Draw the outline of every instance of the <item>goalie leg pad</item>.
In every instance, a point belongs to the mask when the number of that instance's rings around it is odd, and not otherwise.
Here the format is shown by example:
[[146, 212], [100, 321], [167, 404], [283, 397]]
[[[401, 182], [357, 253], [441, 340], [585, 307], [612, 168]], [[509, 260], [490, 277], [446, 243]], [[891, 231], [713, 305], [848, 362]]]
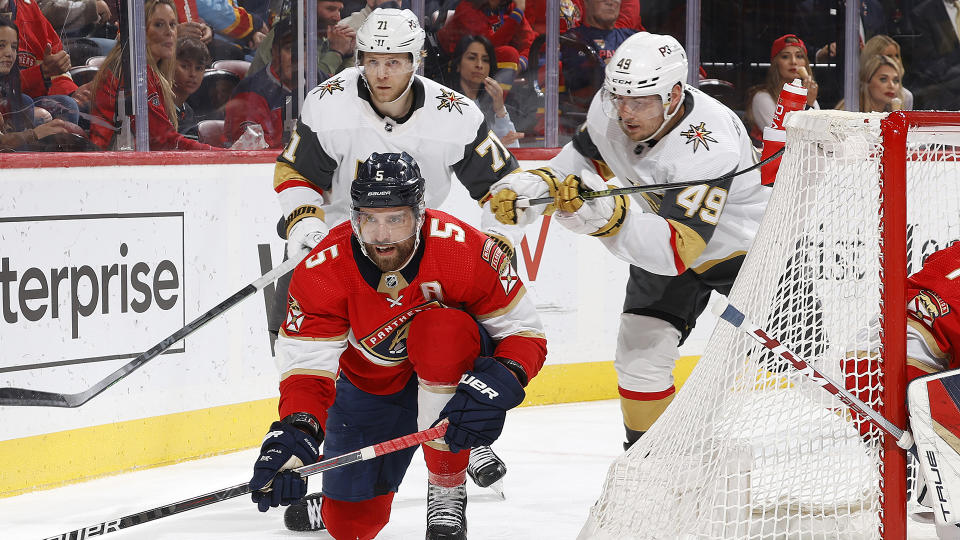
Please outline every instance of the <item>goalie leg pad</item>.
[[908, 401], [910, 424], [916, 444], [921, 468], [928, 488], [928, 499], [933, 509], [935, 521], [939, 529], [960, 523], [960, 504], [957, 498], [960, 493], [960, 369], [918, 378], [908, 385]]

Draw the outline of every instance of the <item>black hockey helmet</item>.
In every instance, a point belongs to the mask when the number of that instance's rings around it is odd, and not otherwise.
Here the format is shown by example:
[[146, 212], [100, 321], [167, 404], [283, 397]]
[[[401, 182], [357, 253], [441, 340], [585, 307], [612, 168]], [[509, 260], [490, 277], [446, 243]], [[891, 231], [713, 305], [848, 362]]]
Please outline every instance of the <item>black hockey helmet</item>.
[[352, 208], [385, 208], [407, 206], [412, 207], [417, 215], [421, 214], [424, 207], [424, 197], [425, 181], [415, 160], [405, 152], [399, 153], [374, 153], [360, 165], [356, 179], [352, 182], [351, 189]]

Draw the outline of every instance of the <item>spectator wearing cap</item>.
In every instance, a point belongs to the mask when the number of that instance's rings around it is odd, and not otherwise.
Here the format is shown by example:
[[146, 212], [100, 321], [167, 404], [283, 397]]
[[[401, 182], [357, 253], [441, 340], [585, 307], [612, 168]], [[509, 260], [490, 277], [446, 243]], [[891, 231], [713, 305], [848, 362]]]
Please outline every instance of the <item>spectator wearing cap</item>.
[[807, 108], [820, 108], [817, 102], [818, 85], [814, 77], [804, 42], [794, 34], [786, 34], [773, 42], [770, 54], [770, 65], [764, 82], [748, 90], [748, 103], [746, 113], [751, 137], [758, 146], [762, 140], [762, 129], [772, 123], [777, 101], [784, 84], [799, 79], [803, 87], [807, 89]]
[[204, 43], [196, 38], [179, 38], [176, 47], [176, 61], [172, 86], [178, 121], [178, 132], [192, 139], [198, 139], [197, 120], [193, 110], [187, 102], [190, 96], [200, 88], [206, 68], [210, 64], [211, 58], [209, 51]]
[[25, 0], [0, 0], [0, 13], [8, 13], [19, 29], [19, 41], [18, 58], [22, 93], [34, 99], [36, 106], [50, 111], [54, 118], [60, 118], [75, 124], [79, 118], [79, 107], [77, 101], [70, 96], [77, 91], [77, 86], [67, 73], [71, 66], [69, 55], [64, 51], [61, 39], [50, 23], [44, 16], [36, 2]]
[[462, 0], [458, 5], [452, 17], [437, 34], [441, 46], [448, 55], [452, 55], [458, 43], [464, 36], [481, 35], [489, 39], [494, 46], [498, 63], [498, 71], [494, 77], [504, 88], [509, 88], [517, 72], [526, 70], [529, 53], [535, 34], [524, 15], [526, 0]]
[[[331, 75], [338, 73], [344, 69], [354, 65], [354, 59], [353, 55], [356, 44], [356, 32], [350, 27], [338, 25], [343, 2], [339, 0], [317, 0], [317, 26], [319, 34], [317, 44], [317, 62], [319, 71]], [[246, 76], [250, 77], [266, 67], [272, 61], [272, 42], [276, 32], [272, 29], [258, 47]], [[290, 17], [287, 13], [284, 18]]]
[[[291, 94], [294, 76], [293, 56], [292, 52], [294, 36], [292, 25], [282, 20], [273, 28], [279, 37], [272, 40], [272, 59], [266, 68], [242, 80], [225, 106], [224, 132], [227, 140], [238, 140], [248, 126], [258, 125], [262, 128], [265, 140], [269, 148], [282, 148], [283, 122], [283, 111], [286, 100]], [[318, 75], [325, 78], [325, 74]]]

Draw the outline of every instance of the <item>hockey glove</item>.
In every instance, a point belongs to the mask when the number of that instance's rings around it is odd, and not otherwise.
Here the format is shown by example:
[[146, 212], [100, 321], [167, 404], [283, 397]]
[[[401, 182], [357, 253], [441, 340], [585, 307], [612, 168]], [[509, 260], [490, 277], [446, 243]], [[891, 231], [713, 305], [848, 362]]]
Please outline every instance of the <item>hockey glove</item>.
[[602, 178], [590, 171], [583, 171], [580, 177], [569, 175], [558, 188], [555, 200], [558, 211], [553, 218], [563, 226], [575, 233], [601, 237], [611, 236], [617, 233], [624, 222], [629, 204], [629, 197], [622, 195], [584, 200], [579, 193], [585, 191], [596, 191], [609, 189]]
[[287, 240], [286, 251], [288, 259], [303, 259], [329, 232], [329, 227], [321, 218], [312, 216], [302, 217], [296, 214], [301, 213], [307, 213], [322, 216], [323, 212], [314, 206], [305, 205], [298, 208], [287, 219]]
[[464, 373], [453, 396], [440, 413], [440, 420], [447, 418], [450, 424], [445, 435], [445, 441], [453, 452], [479, 446], [487, 446], [493, 443], [501, 433], [505, 422], [506, 411], [520, 404], [526, 396], [523, 387], [513, 372], [497, 360], [490, 357], [478, 357], [475, 361], [473, 370]]
[[[555, 197], [559, 182], [549, 169], [544, 168], [521, 172], [511, 173], [490, 187], [490, 210], [500, 222], [509, 225], [527, 226], [535, 220], [541, 212], [531, 208], [516, 208], [517, 197], [526, 199], [539, 198], [548, 196]], [[554, 211], [553, 205], [549, 205], [542, 213], [547, 216]]]
[[270, 431], [264, 438], [259, 457], [254, 467], [254, 473], [249, 483], [252, 493], [252, 499], [258, 506], [259, 511], [265, 512], [270, 508], [297, 502], [306, 494], [307, 484], [305, 479], [290, 470], [307, 464], [315, 463], [319, 458], [318, 447], [323, 438], [322, 429], [316, 438], [292, 425], [277, 421], [272, 423]]

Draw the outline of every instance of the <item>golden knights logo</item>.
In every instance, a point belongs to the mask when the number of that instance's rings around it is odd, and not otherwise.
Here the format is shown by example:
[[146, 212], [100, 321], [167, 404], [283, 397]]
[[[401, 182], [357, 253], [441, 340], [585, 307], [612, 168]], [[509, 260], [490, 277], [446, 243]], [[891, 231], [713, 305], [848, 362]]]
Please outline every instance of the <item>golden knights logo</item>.
[[286, 318], [284, 325], [284, 331], [287, 333], [300, 333], [304, 318], [305, 318], [297, 300], [291, 296], [288, 296], [288, 306]]
[[343, 80], [341, 77], [336, 77], [323, 82], [317, 86], [318, 98], [321, 98], [328, 94], [332, 95], [336, 91], [344, 91]]
[[915, 318], [923, 323], [927, 326], [932, 326], [936, 318], [947, 315], [950, 311], [949, 305], [932, 291], [924, 290], [920, 290], [908, 304], [908, 312]]
[[441, 110], [446, 109], [452, 112], [454, 109], [458, 112], [462, 114], [462, 107], [469, 105], [464, 101], [464, 97], [458, 95], [452, 91], [441, 90], [441, 95], [435, 97], [440, 101], [437, 106], [437, 110]]
[[699, 146], [702, 145], [708, 152], [710, 149], [708, 143], [711, 142], [715, 143], [718, 141], [709, 135], [713, 132], [706, 129], [705, 122], [702, 122], [698, 125], [689, 124], [690, 130], [679, 133], [683, 136], [687, 138], [686, 144], [693, 143], [693, 152], [695, 153]]
[[401, 313], [358, 341], [359, 344], [367, 354], [385, 361], [386, 364], [390, 365], [404, 361], [407, 357], [406, 341], [409, 330], [409, 325], [417, 313], [431, 309], [442, 307], [438, 301], [432, 301], [409, 309]]

